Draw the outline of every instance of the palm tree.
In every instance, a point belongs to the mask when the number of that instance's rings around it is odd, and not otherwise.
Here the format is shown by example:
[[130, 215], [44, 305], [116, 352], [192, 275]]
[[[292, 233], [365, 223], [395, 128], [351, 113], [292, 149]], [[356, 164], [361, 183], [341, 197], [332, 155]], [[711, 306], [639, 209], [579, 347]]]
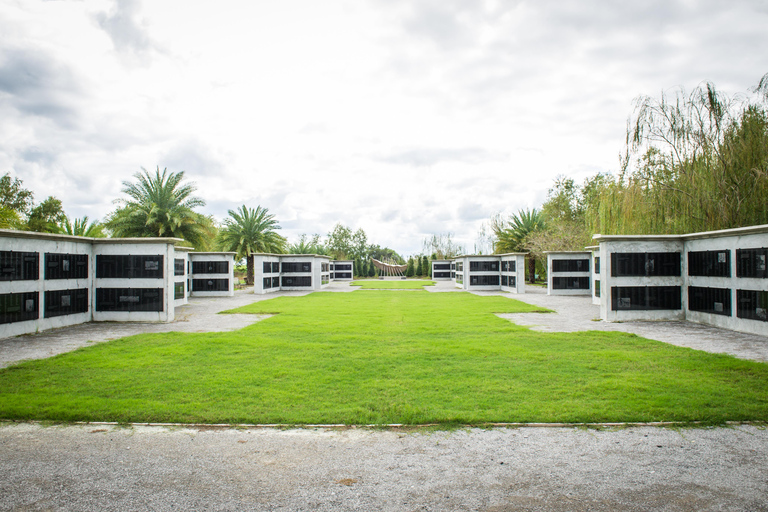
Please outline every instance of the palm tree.
[[[517, 214], [513, 214], [509, 221], [505, 221], [499, 217], [495, 218], [492, 223], [492, 228], [496, 237], [496, 241], [494, 247], [497, 253], [512, 252], [518, 252], [530, 249], [528, 242], [528, 236], [537, 231], [545, 230], [545, 223], [542, 214], [534, 208], [531, 210], [519, 210]], [[529, 283], [535, 283], [535, 256], [532, 252], [529, 256]]]
[[301, 234], [297, 243], [290, 244], [287, 248], [287, 252], [291, 254], [314, 254], [323, 255], [327, 254], [327, 250], [320, 241], [320, 236], [315, 233], [309, 241], [306, 234]]
[[99, 238], [106, 237], [102, 225], [95, 221], [89, 224], [89, 220], [87, 216], [80, 219], [75, 218], [73, 221], [67, 217], [59, 227], [62, 234], [95, 238]]
[[120, 199], [115, 202], [122, 205], [108, 217], [105, 226], [117, 237], [173, 237], [182, 238], [197, 248], [206, 248], [212, 232], [213, 224], [211, 219], [192, 210], [205, 205], [203, 200], [191, 195], [197, 189], [193, 183], [181, 184], [185, 172], [169, 173], [166, 168], [160, 173], [159, 166], [153, 175], [144, 168], [133, 176], [139, 181], [135, 183], [124, 181], [122, 192], [128, 195], [129, 199]]
[[219, 232], [218, 245], [222, 250], [236, 252], [238, 260], [245, 257], [247, 261], [247, 284], [252, 285], [254, 281], [254, 271], [252, 254], [261, 252], [278, 253], [284, 253], [287, 240], [275, 232], [281, 228], [273, 215], [268, 213], [268, 209], [258, 206], [255, 210], [242, 205], [237, 211], [229, 210], [225, 224]]

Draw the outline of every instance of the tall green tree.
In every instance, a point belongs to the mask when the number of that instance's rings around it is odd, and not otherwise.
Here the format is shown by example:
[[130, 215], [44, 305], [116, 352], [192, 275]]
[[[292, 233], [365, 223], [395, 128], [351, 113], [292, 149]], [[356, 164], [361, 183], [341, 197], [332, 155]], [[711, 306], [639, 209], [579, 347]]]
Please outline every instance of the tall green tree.
[[363, 259], [368, 257], [369, 253], [369, 249], [366, 232], [360, 227], [352, 236], [350, 241], [351, 243], [351, 251], [355, 258]]
[[30, 210], [25, 229], [29, 231], [52, 233], [57, 233], [60, 231], [59, 224], [63, 222], [66, 218], [61, 201], [53, 196], [50, 196], [40, 204], [35, 206]]
[[165, 169], [161, 172], [159, 168], [153, 174], [145, 169], [134, 175], [135, 182], [124, 181], [122, 190], [129, 198], [115, 201], [121, 206], [107, 217], [105, 225], [116, 237], [177, 237], [183, 239], [198, 249], [207, 248], [214, 232], [212, 219], [193, 210], [205, 205], [205, 201], [192, 195], [197, 187], [192, 183], [181, 183], [184, 179], [184, 172], [174, 173]]
[[421, 257], [417, 256], [416, 258], [415, 269], [415, 275], [419, 277], [423, 277], [423, 270], [422, 261]]
[[352, 259], [354, 254], [353, 241], [353, 235], [350, 228], [339, 223], [337, 223], [331, 232], [327, 235], [326, 246], [331, 256], [337, 260], [345, 260]]
[[[520, 210], [507, 220], [497, 216], [492, 223], [492, 229], [496, 237], [495, 248], [496, 253], [517, 252], [530, 250], [529, 237], [536, 232], [544, 230], [546, 225], [542, 213], [535, 209]], [[529, 276], [529, 282], [535, 283], [536, 254], [530, 252], [528, 256]]]
[[423, 240], [423, 246], [424, 252], [431, 255], [435, 259], [451, 259], [464, 253], [466, 253], [466, 249], [461, 245], [452, 240], [453, 234], [449, 232], [436, 234]]
[[236, 252], [237, 259], [246, 258], [247, 262], [247, 283], [252, 286], [254, 282], [254, 263], [251, 255], [255, 253], [285, 253], [286, 239], [280, 235], [276, 231], [280, 229], [279, 223], [267, 209], [259, 206], [255, 209], [242, 205], [238, 210], [228, 210], [229, 217], [224, 221], [224, 225], [219, 231], [217, 244], [221, 250]]
[[768, 118], [768, 74], [755, 89], [757, 97], [731, 96], [720, 93], [712, 83], [705, 82], [688, 94], [682, 89], [662, 94], [660, 98], [644, 96], [637, 99], [635, 110], [628, 123], [627, 138], [621, 173], [604, 188], [597, 214], [586, 219], [592, 231], [607, 234], [635, 233], [640, 234], [679, 233], [722, 229], [768, 223]]
[[423, 275], [426, 277], [431, 278], [432, 276], [432, 272], [431, 265], [427, 256], [425, 254], [422, 258], [422, 263]]
[[88, 237], [95, 238], [101, 238], [106, 237], [101, 224], [96, 221], [89, 223], [89, 218], [85, 216], [82, 218], [69, 219], [68, 216], [59, 226], [60, 232], [67, 235]]
[[314, 254], [323, 255], [327, 254], [327, 250], [320, 241], [320, 235], [315, 234], [310, 238], [308, 238], [307, 234], [301, 234], [299, 238], [298, 242], [289, 245], [286, 250], [289, 254]]
[[408, 277], [413, 277], [415, 271], [413, 258], [409, 257], [406, 268], [405, 272], [405, 276]]
[[0, 228], [5, 229], [18, 229], [23, 227], [24, 220], [29, 212], [33, 201], [33, 193], [29, 190], [24, 188], [22, 180], [10, 177], [10, 173], [7, 173], [0, 178]]

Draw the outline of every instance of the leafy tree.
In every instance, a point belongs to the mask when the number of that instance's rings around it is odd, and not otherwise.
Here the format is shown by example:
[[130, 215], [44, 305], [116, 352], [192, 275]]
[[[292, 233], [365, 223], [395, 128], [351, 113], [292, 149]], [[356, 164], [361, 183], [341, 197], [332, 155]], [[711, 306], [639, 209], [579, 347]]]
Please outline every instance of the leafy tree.
[[370, 277], [376, 277], [377, 273], [377, 271], [374, 265], [369, 261], [367, 265], [367, 276]]
[[366, 258], [368, 254], [369, 247], [368, 246], [367, 236], [363, 229], [359, 228], [351, 237], [351, 251], [355, 258]]
[[67, 217], [59, 226], [60, 232], [67, 235], [88, 237], [95, 238], [101, 238], [106, 237], [101, 224], [96, 221], [89, 223], [89, 219], [86, 215], [84, 218], [71, 220]]
[[466, 252], [465, 248], [452, 240], [453, 234], [449, 232], [445, 233], [435, 234], [423, 240], [424, 253], [431, 254], [434, 259], [451, 259]]
[[352, 233], [351, 229], [339, 223], [338, 222], [331, 232], [327, 236], [326, 246], [330, 255], [337, 260], [348, 260], [353, 255], [354, 251], [352, 244]]
[[320, 241], [320, 235], [314, 234], [310, 240], [306, 234], [302, 234], [297, 243], [289, 245], [286, 251], [291, 254], [314, 254], [323, 255], [327, 254], [327, 250]]
[[17, 178], [11, 178], [10, 173], [7, 173], [0, 178], [0, 228], [8, 228], [12, 229], [22, 227], [23, 222], [22, 220], [29, 212], [32, 205], [33, 197], [33, 193], [23, 187], [23, 181]]
[[744, 96], [727, 96], [719, 92], [712, 83], [705, 82], [687, 95], [682, 88], [654, 99], [645, 95], [637, 99], [635, 111], [628, 124], [626, 148], [620, 175], [604, 189], [596, 217], [587, 219], [592, 230], [606, 234], [633, 232], [640, 234], [692, 232], [731, 228], [768, 222], [768, 138], [768, 74], [753, 91], [760, 94], [753, 101]]
[[415, 275], [419, 277], [423, 277], [423, 272], [422, 261], [421, 259], [418, 255], [416, 258], [415, 271]]
[[222, 250], [236, 252], [238, 259], [247, 258], [247, 284], [252, 285], [254, 281], [254, 264], [251, 255], [255, 253], [285, 253], [286, 239], [276, 232], [280, 227], [273, 214], [269, 214], [268, 209], [259, 206], [255, 209], [242, 205], [238, 210], [228, 210], [228, 217], [218, 235], [218, 245]]
[[427, 256], [425, 254], [422, 258], [422, 263], [423, 275], [426, 277], [431, 278], [432, 276], [432, 272], [431, 265]]
[[409, 257], [406, 268], [405, 275], [407, 277], [413, 277], [415, 271], [414, 266], [414, 262], [412, 257]]
[[60, 232], [59, 224], [63, 222], [66, 218], [61, 201], [53, 196], [50, 196], [40, 204], [33, 207], [30, 211], [26, 226], [26, 230], [39, 232], [56, 233]]
[[[545, 229], [545, 223], [542, 214], [534, 208], [531, 210], [520, 210], [507, 221], [498, 216], [492, 223], [492, 228], [496, 237], [495, 249], [497, 253], [516, 252], [530, 250], [530, 245], [529, 238], [532, 234]], [[536, 254], [531, 253], [528, 255], [529, 263], [529, 282], [535, 283]]]
[[197, 248], [207, 248], [214, 232], [212, 219], [193, 210], [206, 204], [203, 200], [191, 195], [197, 189], [193, 183], [183, 184], [184, 172], [170, 173], [165, 169], [160, 173], [159, 166], [154, 174], [142, 168], [142, 172], [135, 174], [136, 182], [124, 181], [122, 192], [128, 195], [129, 199], [119, 199], [115, 202], [122, 205], [108, 217], [105, 226], [117, 237], [175, 237], [182, 238]]

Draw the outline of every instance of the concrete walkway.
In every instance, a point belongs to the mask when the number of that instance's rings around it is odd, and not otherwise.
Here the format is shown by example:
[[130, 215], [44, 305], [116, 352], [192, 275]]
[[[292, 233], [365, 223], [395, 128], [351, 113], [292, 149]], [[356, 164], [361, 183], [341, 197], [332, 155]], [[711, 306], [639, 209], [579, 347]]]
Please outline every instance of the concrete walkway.
[[[601, 321], [599, 306], [592, 304], [591, 297], [579, 296], [551, 296], [546, 294], [546, 288], [534, 286], [526, 286], [526, 294], [514, 294], [497, 291], [472, 293], [483, 296], [497, 295], [539, 306], [554, 311], [550, 313], [522, 313], [497, 315], [519, 325], [527, 326], [534, 330], [546, 332], [571, 332], [595, 330], [602, 331], [615, 331], [633, 333], [645, 338], [656, 340], [675, 345], [715, 353], [729, 354], [739, 358], [763, 362], [768, 362], [768, 328], [765, 336], [738, 332], [691, 322], [669, 321], [640, 321], [616, 323]], [[460, 291], [449, 281], [440, 281], [433, 287], [424, 288], [434, 292], [449, 292]]]
[[[222, 315], [218, 312], [240, 307], [258, 301], [273, 298], [275, 295], [254, 295], [252, 289], [236, 290], [234, 297], [220, 297], [190, 298], [188, 304], [175, 309], [175, 321], [166, 323], [120, 322], [94, 322], [44, 331], [39, 333], [4, 338], [0, 338], [0, 369], [22, 360], [46, 358], [97, 342], [101, 342], [142, 333], [171, 332], [220, 332], [237, 330], [270, 316], [264, 315], [230, 314]], [[309, 292], [281, 292], [281, 295], [294, 296], [305, 295]]]

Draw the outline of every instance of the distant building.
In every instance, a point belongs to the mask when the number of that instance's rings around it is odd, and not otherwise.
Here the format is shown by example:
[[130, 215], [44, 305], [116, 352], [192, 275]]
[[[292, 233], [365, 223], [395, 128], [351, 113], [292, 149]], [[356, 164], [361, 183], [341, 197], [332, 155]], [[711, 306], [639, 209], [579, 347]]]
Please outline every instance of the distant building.
[[282, 291], [306, 291], [321, 290], [328, 287], [331, 281], [331, 262], [330, 257], [322, 255], [290, 254], [277, 254], [259, 253], [251, 256], [254, 262], [255, 277], [254, 282], [254, 294], [261, 294]]
[[547, 276], [548, 282], [547, 295], [591, 295], [592, 283], [592, 275], [591, 268], [592, 252], [586, 251], [554, 251], [545, 253], [547, 256]]
[[454, 261], [455, 267], [455, 276], [454, 281], [457, 287], [468, 291], [477, 290], [498, 290], [519, 293], [525, 293], [524, 266], [525, 253], [507, 253], [494, 255], [464, 255], [456, 257]]

